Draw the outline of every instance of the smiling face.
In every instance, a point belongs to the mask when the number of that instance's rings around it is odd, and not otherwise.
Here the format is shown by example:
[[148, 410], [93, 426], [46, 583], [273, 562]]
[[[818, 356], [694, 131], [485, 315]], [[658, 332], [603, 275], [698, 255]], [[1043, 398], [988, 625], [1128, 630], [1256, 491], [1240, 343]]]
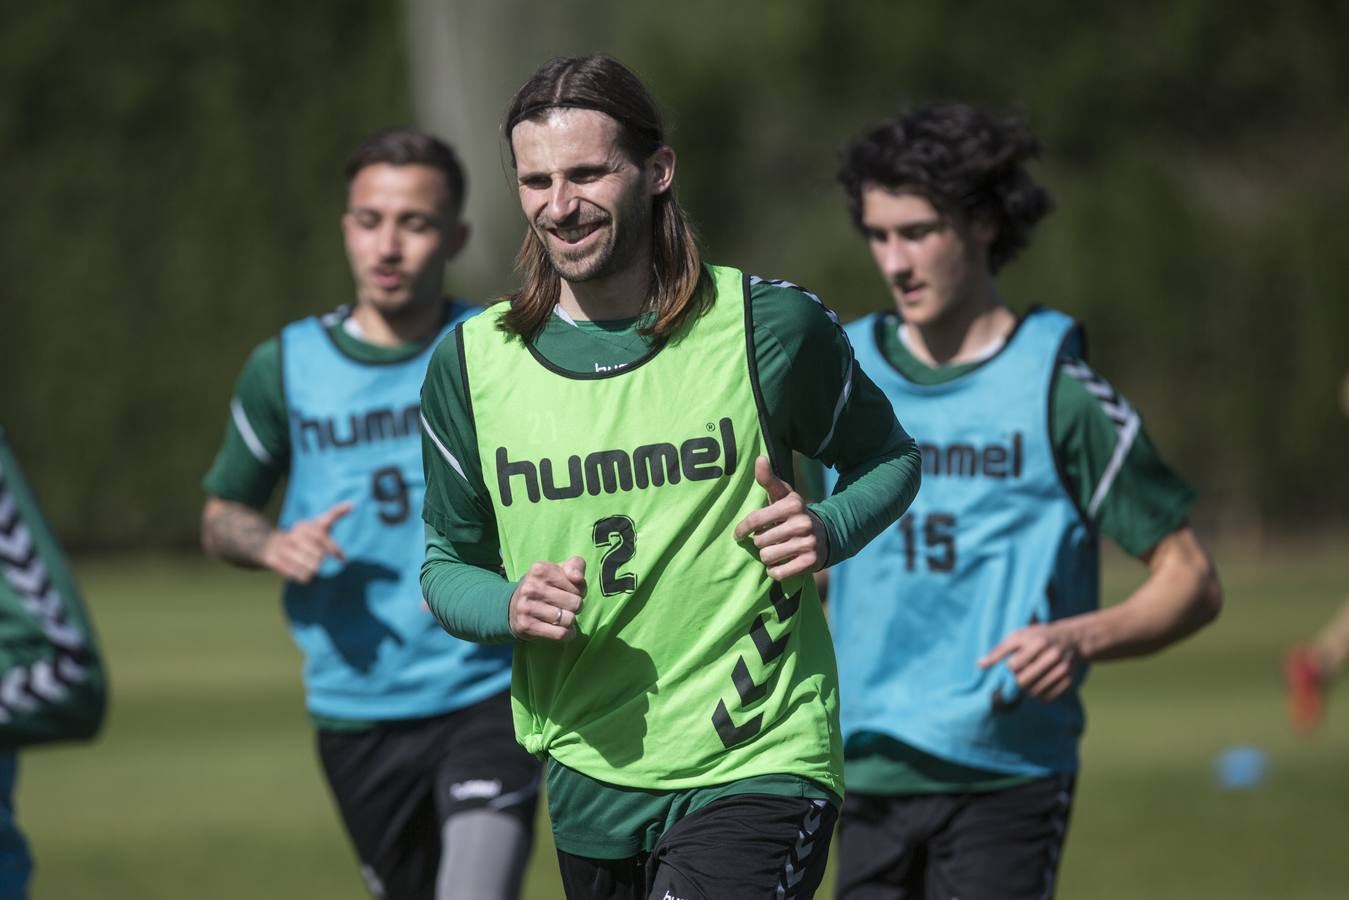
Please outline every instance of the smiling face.
[[987, 251], [995, 233], [991, 226], [976, 222], [967, 226], [940, 212], [926, 199], [917, 195], [869, 184], [863, 188], [861, 224], [874, 259], [892, 293], [898, 311], [905, 322], [918, 327], [935, 324], [983, 298], [991, 283]]
[[445, 266], [462, 248], [468, 231], [454, 212], [455, 204], [443, 171], [421, 164], [397, 165], [378, 163], [363, 167], [350, 182], [348, 208], [342, 220], [345, 245], [356, 288], [358, 309], [373, 310], [385, 318], [397, 319], [442, 302]]
[[619, 124], [608, 115], [589, 109], [556, 108], [547, 112], [542, 118], [522, 120], [511, 132], [521, 208], [560, 276], [573, 284], [602, 281], [648, 267], [650, 258], [653, 197], [669, 189], [674, 169], [674, 151], [660, 146], [649, 159], [639, 163], [629, 158], [619, 143]]

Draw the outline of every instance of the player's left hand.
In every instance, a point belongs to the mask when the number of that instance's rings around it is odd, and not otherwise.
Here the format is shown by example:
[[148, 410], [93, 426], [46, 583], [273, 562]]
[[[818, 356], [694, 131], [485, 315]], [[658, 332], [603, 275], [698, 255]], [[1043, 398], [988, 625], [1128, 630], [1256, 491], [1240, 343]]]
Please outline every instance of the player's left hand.
[[760, 456], [755, 459], [755, 479], [768, 493], [769, 505], [748, 515], [735, 526], [734, 535], [738, 542], [751, 534], [759, 556], [771, 578], [780, 581], [796, 575], [821, 569], [828, 555], [828, 537], [823, 523], [807, 506], [803, 498], [789, 484], [775, 476], [766, 457]]
[[1016, 680], [1018, 687], [1036, 700], [1048, 702], [1063, 694], [1072, 684], [1074, 672], [1080, 659], [1080, 654], [1070, 633], [1059, 623], [1027, 625], [1009, 635], [978, 662], [980, 668], [986, 669], [1005, 659]]

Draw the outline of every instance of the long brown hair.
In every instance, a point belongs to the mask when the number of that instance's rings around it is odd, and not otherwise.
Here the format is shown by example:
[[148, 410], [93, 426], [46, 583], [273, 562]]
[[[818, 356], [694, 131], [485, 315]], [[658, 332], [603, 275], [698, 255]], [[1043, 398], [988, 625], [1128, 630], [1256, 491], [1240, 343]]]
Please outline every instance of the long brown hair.
[[[557, 108], [584, 108], [607, 114], [619, 124], [619, 148], [639, 166], [664, 144], [664, 129], [660, 111], [651, 95], [633, 72], [609, 56], [594, 55], [585, 57], [555, 58], [537, 70], [512, 99], [505, 118], [504, 137], [511, 150], [512, 166], [516, 163], [510, 132], [522, 121], [538, 119]], [[643, 311], [655, 314], [639, 330], [662, 339], [677, 330], [690, 313], [704, 311], [711, 296], [710, 280], [702, 265], [701, 252], [692, 228], [677, 201], [672, 187], [654, 198], [652, 222], [651, 290]], [[528, 338], [535, 336], [547, 321], [560, 297], [561, 279], [536, 232], [529, 227], [515, 262], [523, 277], [522, 287], [510, 296], [511, 310], [501, 319], [501, 329]]]

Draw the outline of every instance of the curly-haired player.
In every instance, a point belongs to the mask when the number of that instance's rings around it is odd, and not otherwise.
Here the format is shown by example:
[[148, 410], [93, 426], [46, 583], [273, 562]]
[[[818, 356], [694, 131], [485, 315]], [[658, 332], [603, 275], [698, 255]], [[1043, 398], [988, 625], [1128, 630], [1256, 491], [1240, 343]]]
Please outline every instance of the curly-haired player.
[[[1014, 314], [999, 294], [994, 274], [1027, 245], [1031, 230], [1053, 205], [1024, 167], [1038, 152], [1038, 140], [1020, 120], [953, 103], [928, 106], [882, 122], [844, 150], [840, 174], [852, 213], [893, 296], [894, 308], [865, 317], [847, 327], [861, 365], [901, 412], [924, 454], [924, 486], [908, 514], [855, 556], [830, 569], [830, 600], [839, 659], [847, 793], [841, 820], [839, 898], [1042, 898], [1051, 896], [1072, 800], [1083, 714], [1078, 692], [1089, 662], [1155, 652], [1212, 620], [1222, 600], [1211, 560], [1187, 523], [1193, 491], [1158, 459], [1131, 404], [1085, 364], [1082, 331], [1070, 317], [1041, 307]], [[1103, 532], [1147, 565], [1148, 575], [1130, 597], [1106, 610], [1098, 608], [1098, 538]]]

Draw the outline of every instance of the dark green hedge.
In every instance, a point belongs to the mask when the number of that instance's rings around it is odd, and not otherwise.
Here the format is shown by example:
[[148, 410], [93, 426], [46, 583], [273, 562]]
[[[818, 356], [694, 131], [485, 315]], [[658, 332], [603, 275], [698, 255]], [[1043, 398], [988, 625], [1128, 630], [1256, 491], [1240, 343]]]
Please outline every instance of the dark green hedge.
[[[1060, 305], [1088, 323], [1094, 364], [1136, 403], [1165, 454], [1203, 490], [1205, 520], [1234, 529], [1342, 524], [1349, 503], [1349, 424], [1336, 408], [1337, 381], [1349, 370], [1349, 252], [1345, 252], [1349, 177], [1349, 65], [1337, 42], [1349, 29], [1344, 4], [1300, 0], [1241, 10], [1213, 0], [1088, 7], [1054, 3], [726, 2], [691, 0], [677, 6], [585, 1], [558, 47], [607, 49], [635, 66], [670, 111], [682, 193], [715, 259], [806, 284], [847, 315], [887, 302], [861, 241], [850, 231], [832, 175], [837, 147], [875, 118], [917, 100], [959, 97], [1025, 112], [1048, 148], [1040, 170], [1059, 206], [1003, 280], [1010, 302]], [[394, 4], [54, 0], [8, 13], [0, 37], [0, 191], [9, 217], [0, 246], [0, 414], [59, 528], [73, 547], [164, 547], [194, 542], [200, 478], [219, 440], [232, 381], [249, 348], [289, 319], [345, 301], [350, 292], [338, 234], [342, 158], [360, 134], [411, 117], [400, 11]], [[501, 173], [471, 173], [477, 186], [514, 203]], [[504, 66], [528, 71], [512, 46], [499, 47]]]

